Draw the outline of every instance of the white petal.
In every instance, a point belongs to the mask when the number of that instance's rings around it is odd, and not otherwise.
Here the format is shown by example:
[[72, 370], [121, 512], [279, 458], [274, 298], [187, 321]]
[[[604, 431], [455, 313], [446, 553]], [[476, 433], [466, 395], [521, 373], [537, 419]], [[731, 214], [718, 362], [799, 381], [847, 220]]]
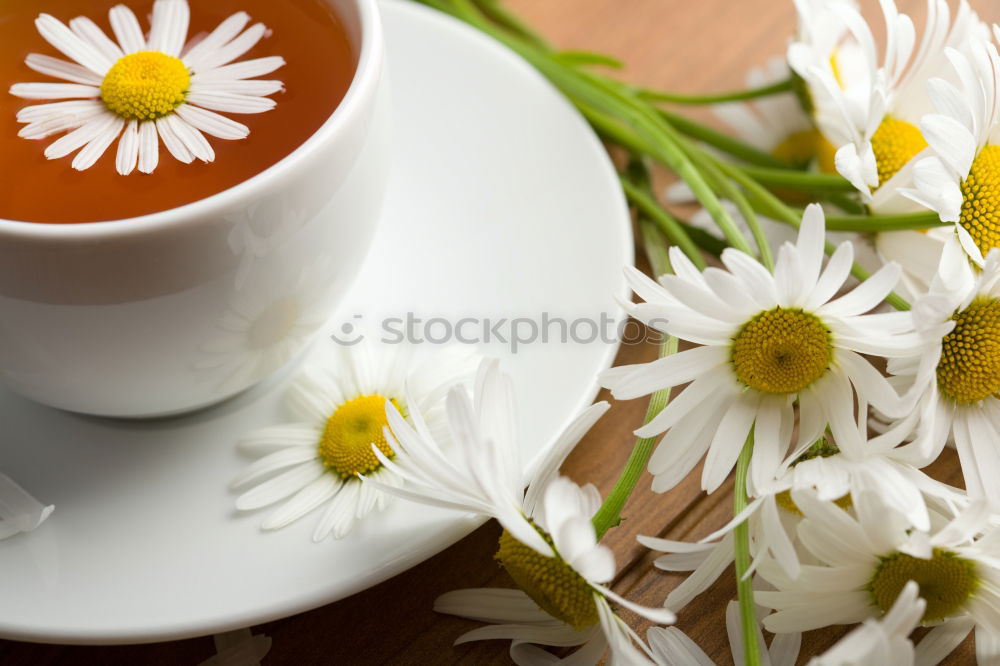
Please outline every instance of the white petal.
[[211, 136], [221, 139], [245, 139], [250, 133], [250, 128], [242, 124], [211, 111], [187, 104], [181, 104], [177, 109], [176, 113], [183, 120], [192, 126]]
[[452, 590], [439, 596], [434, 603], [434, 611], [489, 623], [520, 623], [549, 622], [553, 618], [538, 607], [525, 593], [518, 589], [490, 588]]
[[70, 29], [82, 39], [90, 44], [112, 63], [116, 62], [125, 55], [116, 43], [111, 40], [92, 20], [86, 17], [76, 17], [69, 22]]
[[182, 60], [190, 68], [194, 70], [198, 69], [199, 62], [203, 55], [215, 52], [238, 35], [248, 23], [251, 17], [245, 12], [241, 11], [229, 16], [206, 37], [183, 54]]
[[658, 663], [668, 665], [715, 666], [715, 662], [711, 660], [697, 644], [676, 627], [651, 627], [647, 633], [647, 639]]
[[710, 445], [704, 466], [702, 478], [702, 489], [710, 493], [714, 492], [728, 476], [734, 467], [758, 412], [759, 404], [758, 396], [753, 392], [748, 392], [734, 400], [723, 415]]
[[77, 84], [43, 83], [15, 83], [9, 90], [9, 94], [26, 99], [72, 99], [97, 98], [101, 95], [99, 87]]
[[169, 123], [174, 133], [179, 140], [183, 142], [189, 153], [196, 158], [206, 163], [214, 161], [215, 155], [214, 150], [201, 132], [186, 122], [177, 115], [172, 115], [164, 118], [163, 120]]
[[156, 130], [167, 149], [175, 159], [183, 163], [190, 163], [195, 159], [184, 142], [177, 135], [172, 125], [168, 120], [173, 116], [168, 116], [152, 121], [148, 121], [143, 124], [154, 124]]
[[920, 123], [921, 131], [938, 156], [950, 169], [953, 175], [963, 181], [968, 175], [977, 152], [978, 148], [975, 137], [959, 122], [946, 116], [935, 114], [931, 114], [924, 117]]
[[975, 626], [975, 620], [967, 616], [949, 620], [938, 626], [931, 629], [916, 646], [914, 666], [934, 666], [942, 661], [962, 643]]
[[129, 54], [146, 50], [146, 42], [143, 32], [135, 15], [127, 6], [120, 4], [113, 7], [109, 12], [109, 19], [114, 33], [124, 53]]
[[155, 0], [153, 7], [152, 22], [148, 46], [149, 50], [161, 52], [171, 56], [178, 57], [185, 42], [187, 34], [189, 21], [189, 8], [186, 0]]
[[44, 107], [55, 107], [66, 106], [40, 116], [38, 119], [26, 125], [19, 130], [18, 136], [27, 139], [40, 139], [63, 131], [77, 128], [94, 118], [103, 114], [107, 111], [100, 101], [86, 101], [68, 102], [28, 107], [22, 111]]
[[140, 172], [149, 174], [153, 172], [158, 164], [159, 154], [159, 144], [158, 135], [155, 123], [150, 121], [146, 121], [139, 124], [138, 129], [138, 168]]
[[278, 509], [270, 514], [260, 526], [265, 530], [275, 530], [287, 526], [320, 506], [334, 496], [341, 487], [342, 481], [331, 474], [324, 474], [291, 497]]
[[91, 139], [75, 157], [72, 163], [72, 168], [82, 171], [93, 165], [104, 153], [111, 144], [120, 134], [125, 124], [124, 119], [114, 116], [112, 121], [107, 124], [98, 135]]
[[193, 61], [189, 55], [187, 62], [192, 70], [197, 73], [217, 68], [231, 62], [253, 48], [266, 32], [266, 27], [262, 24], [258, 23], [249, 28], [240, 35], [220, 48], [216, 48], [197, 54], [197, 59]]
[[101, 85], [103, 78], [91, 70], [80, 65], [46, 55], [32, 53], [27, 56], [25, 60], [26, 65], [36, 72], [75, 83], [90, 87]]
[[660, 389], [676, 386], [693, 381], [707, 371], [726, 362], [727, 358], [727, 351], [717, 347], [703, 346], [670, 355], [652, 362], [612, 368], [602, 373], [600, 377], [601, 383], [612, 390], [614, 396], [618, 399], [626, 400], [650, 394]]
[[74, 33], [70, 29], [57, 19], [50, 15], [42, 13], [36, 20], [35, 24], [38, 31], [51, 45], [72, 60], [102, 76], [107, 73], [112, 65], [113, 61]]
[[258, 480], [271, 474], [292, 466], [299, 465], [313, 460], [317, 457], [316, 446], [302, 445], [293, 445], [273, 452], [255, 461], [250, 465], [234, 479], [230, 487], [235, 489]]
[[841, 317], [862, 314], [873, 309], [894, 289], [899, 280], [900, 274], [900, 267], [896, 264], [887, 264], [847, 294], [825, 305], [820, 309], [821, 313]]
[[361, 489], [361, 484], [353, 480], [343, 484], [339, 493], [331, 500], [327, 509], [317, 526], [313, 534], [313, 540], [317, 542], [322, 541], [332, 534], [335, 539], [340, 539], [349, 533], [356, 521], [356, 511]]
[[209, 93], [216, 92], [222, 92], [233, 93], [251, 96], [267, 96], [283, 90], [284, 86], [280, 80], [266, 80], [252, 79], [250, 80], [217, 80], [200, 83], [193, 81], [190, 87], [190, 93], [196, 93], [205, 92]]
[[120, 175], [129, 175], [135, 168], [137, 163], [139, 150], [138, 123], [136, 120], [130, 120], [126, 126], [123, 134], [118, 146], [116, 161], [116, 169]]
[[206, 86], [214, 82], [227, 82], [237, 80], [248, 79], [272, 73], [286, 64], [284, 59], [279, 56], [267, 56], [238, 62], [215, 68], [196, 72], [192, 77], [192, 85]]
[[55, 159], [64, 157], [96, 138], [112, 125], [117, 118], [113, 113], [103, 113], [49, 145], [44, 152], [47, 159]]
[[216, 92], [193, 92], [188, 95], [187, 101], [194, 105], [216, 111], [244, 114], [262, 113], [273, 109], [276, 105], [275, 101], [266, 97], [256, 97], [234, 93]]
[[310, 462], [291, 469], [257, 486], [238, 497], [235, 503], [236, 508], [240, 510], [252, 510], [272, 504], [293, 494], [323, 475], [327, 473], [320, 464]]

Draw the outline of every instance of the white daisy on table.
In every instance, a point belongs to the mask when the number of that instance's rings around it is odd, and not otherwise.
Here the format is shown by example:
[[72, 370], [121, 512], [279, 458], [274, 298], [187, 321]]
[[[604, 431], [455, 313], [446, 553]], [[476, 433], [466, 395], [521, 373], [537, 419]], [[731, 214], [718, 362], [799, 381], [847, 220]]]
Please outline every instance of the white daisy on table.
[[925, 606], [919, 622], [935, 626], [924, 640], [931, 645], [952, 640], [955, 634], [976, 627], [977, 641], [994, 647], [1000, 634], [1000, 534], [988, 529], [989, 509], [983, 501], [972, 505], [954, 518], [934, 514], [931, 532], [911, 529], [890, 510], [862, 513], [856, 518], [833, 503], [819, 500], [812, 490], [794, 491], [792, 496], [805, 517], [798, 529], [799, 541], [816, 563], [803, 566], [798, 578], [792, 580], [774, 560], [765, 560], [758, 569], [760, 575], [777, 589], [755, 592], [755, 602], [777, 611], [764, 618], [764, 628], [775, 633], [799, 632], [837, 624], [849, 624], [879, 617], [896, 607], [900, 613], [914, 612], [917, 598], [908, 607], [897, 604], [908, 581], [915, 581]]
[[1000, 489], [992, 479], [1000, 465], [1000, 352], [1000, 249], [990, 250], [981, 272], [973, 271], [965, 254], [955, 243], [945, 247], [938, 275], [928, 294], [917, 302], [914, 309], [918, 332], [925, 340], [924, 353], [918, 358], [891, 360], [887, 368], [903, 386], [909, 386], [908, 397], [915, 406], [907, 417], [890, 428], [904, 435], [917, 431], [912, 447], [920, 459], [915, 464], [926, 464], [936, 458], [951, 437], [955, 441], [969, 497], [988, 497], [996, 507], [1000, 505]]
[[472, 399], [463, 388], [453, 388], [447, 399], [448, 425], [454, 445], [445, 453], [426, 423], [416, 416], [412, 425], [391, 405], [386, 406], [388, 420], [387, 441], [402, 456], [397, 464], [375, 451], [382, 463], [406, 483], [401, 487], [387, 487], [381, 479], [365, 479], [382, 490], [413, 501], [497, 518], [503, 528], [496, 557], [520, 590], [488, 588], [451, 591], [435, 601], [436, 611], [491, 623], [460, 636], [456, 643], [490, 639], [511, 639], [511, 658], [518, 664], [550, 663], [554, 656], [537, 646], [583, 646], [567, 659], [579, 664], [596, 664], [610, 648], [610, 663], [649, 664], [648, 648], [612, 610], [611, 601], [661, 624], [675, 621], [673, 613], [663, 608], [647, 608], [627, 601], [606, 587], [616, 574], [613, 552], [598, 542], [592, 520], [602, 501], [593, 485], [582, 487], [556, 474], [564, 458], [609, 406], [603, 401], [588, 408], [570, 424], [531, 474], [521, 462], [511, 382], [494, 361], [482, 362]]
[[632, 268], [627, 273], [635, 293], [646, 302], [626, 305], [634, 317], [667, 334], [701, 345], [650, 363], [613, 368], [602, 375], [602, 381], [618, 399], [633, 399], [662, 389], [691, 383], [646, 425], [635, 431], [638, 436], [648, 437], [667, 432], [648, 461], [655, 491], [661, 492], [675, 486], [707, 452], [702, 481], [703, 490], [715, 491], [733, 468], [751, 428], [755, 428], [755, 444], [750, 467], [751, 495], [774, 477], [791, 441], [795, 401], [800, 405], [799, 439], [790, 456], [795, 459], [818, 439], [829, 422], [836, 438], [842, 428], [853, 428], [854, 389], [881, 410], [898, 413], [903, 403], [885, 378], [861, 354], [894, 357], [920, 353], [909, 313], [865, 314], [885, 299], [899, 279], [899, 267], [888, 264], [847, 294], [835, 299], [848, 277], [853, 258], [853, 246], [842, 242], [824, 268], [824, 211], [815, 203], [806, 209], [796, 245], [786, 244], [779, 251], [774, 275], [748, 255], [730, 248], [723, 251], [722, 260], [728, 270], [709, 268], [702, 273], [675, 247], [669, 256], [676, 274], [664, 276], [658, 284]]
[[[814, 107], [813, 117], [820, 131], [836, 148], [834, 163], [837, 171], [855, 186], [873, 211], [884, 214], [918, 212], [926, 206], [905, 196], [913, 184], [915, 164], [927, 153], [928, 142], [920, 127], [920, 119], [931, 110], [935, 91], [926, 89], [927, 78], [946, 74], [949, 68], [943, 54], [946, 46], [960, 47], [987, 30], [965, 0], [961, 0], [953, 19], [948, 4], [942, 0], [928, 0], [928, 18], [923, 36], [916, 50], [913, 22], [890, 1], [881, 3], [886, 30], [886, 50], [880, 57], [871, 30], [856, 7], [841, 3], [828, 3], [823, 12], [802, 13], [800, 4], [800, 21], [811, 24], [814, 32], [840, 33], [844, 38], [795, 42], [788, 49], [789, 64], [801, 77]], [[904, 284], [910, 295], [922, 293], [932, 278], [945, 236], [939, 228], [928, 232], [910, 231], [874, 233], [871, 243], [883, 261], [896, 261], [903, 269]]]
[[810, 659], [806, 666], [884, 666], [888, 664], [895, 666], [907, 666], [915, 663], [915, 650], [909, 636], [918, 625], [925, 611], [926, 603], [919, 595], [919, 585], [912, 580], [907, 582], [890, 610], [879, 619], [868, 618], [859, 626], [841, 639], [824, 653]]
[[311, 363], [302, 370], [288, 389], [287, 402], [298, 421], [252, 431], [239, 442], [241, 452], [257, 458], [232, 482], [232, 489], [241, 491], [234, 504], [239, 511], [252, 511], [280, 503], [261, 523], [262, 530], [277, 530], [326, 505], [313, 534], [314, 541], [345, 536], [361, 518], [385, 507], [391, 498], [371, 484], [362, 484], [361, 475], [380, 481], [385, 486], [399, 486], [403, 481], [372, 452], [373, 445], [388, 459], [400, 454], [384, 434], [386, 403], [394, 405], [409, 419], [419, 419], [436, 432], [444, 422], [444, 396], [447, 389], [472, 374], [470, 354], [445, 348], [420, 359], [415, 349], [405, 345], [382, 345], [366, 341], [350, 347], [331, 344], [328, 357], [315, 352]]
[[792, 498], [792, 492], [802, 489], [814, 489], [821, 500], [831, 501], [846, 510], [872, 511], [868, 504], [877, 499], [879, 506], [894, 512], [915, 529], [927, 530], [931, 527], [927, 505], [961, 506], [967, 502], [964, 493], [929, 477], [914, 466], [915, 445], [897, 446], [904, 432], [898, 430], [868, 440], [866, 426], [858, 425], [855, 436], [844, 438], [839, 448], [830, 436], [823, 437], [796, 459], [787, 461], [781, 466], [778, 477], [767, 484], [745, 510], [722, 528], [696, 544], [646, 536], [637, 537], [641, 544], [665, 554], [655, 559], [654, 566], [665, 571], [692, 573], [670, 592], [663, 604], [678, 612], [716, 581], [733, 561], [732, 528], [747, 520], [753, 571], [764, 557], [770, 557], [782, 566], [789, 577], [797, 578], [801, 567], [796, 531], [802, 515]]
[[955, 223], [946, 233], [957, 238], [972, 260], [982, 266], [986, 254], [994, 247], [1000, 247], [1000, 115], [1000, 58], [995, 45], [986, 40], [977, 40], [965, 52], [947, 48], [946, 53], [960, 81], [959, 87], [940, 77], [929, 81], [938, 112], [924, 115], [921, 127], [934, 153], [920, 160], [915, 167], [915, 187], [906, 192], [907, 196], [938, 213], [942, 221]]
[[982, 23], [963, 0], [952, 23], [948, 4], [942, 0], [930, 0], [924, 34], [917, 49], [913, 22], [907, 15], [899, 12], [892, 0], [882, 0], [881, 5], [886, 32], [886, 49], [879, 55], [872, 31], [857, 8], [848, 3], [831, 2], [821, 11], [802, 12], [807, 3], [798, 3], [800, 24], [808, 26], [811, 33], [839, 34], [843, 38], [796, 40], [788, 48], [788, 63], [805, 83], [816, 124], [826, 138], [836, 146], [835, 167], [878, 209], [883, 209], [899, 186], [891, 180], [898, 176], [905, 182], [910, 162], [928, 146], [918, 126], [921, 116], [930, 109], [930, 100], [924, 86], [927, 78], [940, 72], [946, 66], [942, 56], [944, 46], [961, 44], [984, 29]]
[[243, 11], [232, 15], [202, 39], [187, 40], [190, 12], [187, 0], [155, 0], [149, 32], [145, 36], [136, 15], [125, 5], [114, 6], [108, 14], [115, 40], [108, 37], [89, 17], [74, 17], [67, 26], [49, 14], [41, 14], [34, 24], [43, 38], [71, 61], [35, 53], [28, 55], [25, 62], [30, 69], [63, 82], [15, 83], [9, 93], [30, 100], [63, 100], [25, 107], [18, 112], [17, 121], [25, 124], [18, 135], [28, 139], [42, 139], [61, 132], [68, 132], [44, 149], [47, 159], [62, 158], [78, 150], [71, 167], [82, 171], [92, 166], [118, 137], [116, 170], [124, 176], [135, 170], [151, 174], [159, 162], [159, 140], [175, 159], [188, 164], [195, 159], [211, 163], [216, 155], [205, 134], [224, 140], [244, 139], [250, 128], [216, 112], [246, 114], [268, 111], [277, 104], [267, 96], [282, 90], [281, 81], [255, 79], [281, 68], [285, 61], [279, 55], [235, 62], [268, 34], [265, 26], [258, 23], [246, 29], [251, 17]]

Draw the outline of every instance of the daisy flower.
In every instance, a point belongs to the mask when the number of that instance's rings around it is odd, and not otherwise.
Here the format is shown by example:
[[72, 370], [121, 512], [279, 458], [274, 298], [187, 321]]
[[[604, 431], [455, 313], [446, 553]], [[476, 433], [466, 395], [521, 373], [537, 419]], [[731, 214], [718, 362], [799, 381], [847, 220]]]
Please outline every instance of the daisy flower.
[[802, 514], [792, 498], [792, 492], [803, 489], [815, 490], [821, 500], [832, 501], [842, 508], [870, 512], [870, 503], [877, 498], [880, 506], [902, 517], [909, 526], [923, 530], [931, 528], [927, 505], [959, 506], [965, 503], [964, 493], [930, 478], [912, 465], [913, 445], [897, 447], [900, 430], [867, 440], [867, 427], [859, 424], [854, 437], [847, 437], [839, 448], [829, 437], [823, 437], [800, 456], [783, 464], [778, 477], [765, 486], [747, 508], [725, 526], [696, 544], [644, 536], [637, 537], [641, 544], [664, 553], [653, 564], [661, 570], [692, 573], [667, 595], [664, 605], [678, 612], [716, 581], [733, 561], [732, 528], [747, 520], [753, 571], [765, 555], [777, 561], [789, 577], [796, 578], [801, 568], [796, 533]]
[[886, 49], [880, 57], [871, 29], [855, 6], [841, 2], [826, 3], [821, 11], [806, 10], [810, 3], [797, 3], [800, 22], [810, 34], [822, 33], [841, 34], [843, 38], [797, 40], [788, 47], [789, 65], [806, 83], [817, 126], [836, 147], [835, 164], [838, 172], [850, 181], [875, 208], [882, 210], [899, 187], [891, 180], [898, 175], [905, 177], [904, 168], [928, 146], [917, 124], [930, 105], [924, 88], [926, 79], [942, 68], [941, 53], [945, 46], [961, 44], [983, 26], [964, 0], [951, 26], [949, 6], [942, 0], [929, 0], [926, 29], [917, 49], [912, 19], [898, 11], [893, 0], [882, 0], [881, 6], [886, 32]]
[[981, 266], [989, 250], [1000, 245], [1000, 191], [996, 186], [1000, 180], [1000, 59], [995, 45], [985, 40], [978, 40], [965, 52], [947, 48], [946, 53], [961, 83], [958, 87], [939, 77], [929, 81], [938, 112], [925, 115], [920, 125], [933, 150], [933, 154], [919, 161], [915, 168], [915, 186], [906, 195], [938, 213], [942, 221], [956, 223], [952, 231], [972, 259]]
[[916, 429], [913, 446], [921, 458], [916, 464], [927, 464], [938, 456], [949, 439], [953, 437], [960, 459], [967, 489], [971, 497], [989, 497], [995, 506], [1000, 506], [1000, 490], [992, 479], [1000, 465], [1000, 401], [997, 396], [1000, 392], [1000, 250], [990, 251], [978, 276], [956, 243], [945, 247], [938, 276], [927, 295], [917, 302], [914, 309], [918, 332], [929, 344], [922, 345], [924, 353], [917, 358], [891, 360], [887, 369], [904, 385], [909, 385], [908, 395], [915, 405], [910, 417], [894, 425], [894, 429], [906, 434]]
[[364, 342], [351, 347], [334, 347], [325, 359], [319, 353], [312, 364], [300, 373], [288, 389], [288, 406], [299, 420], [250, 432], [238, 445], [242, 452], [258, 458], [233, 481], [232, 489], [242, 491], [235, 503], [237, 510], [250, 511], [281, 503], [260, 525], [264, 531], [281, 528], [326, 505], [313, 534], [314, 541], [345, 536], [357, 522], [375, 509], [382, 510], [391, 498], [371, 484], [361, 484], [361, 474], [386, 486], [398, 486], [402, 480], [371, 452], [374, 445], [385, 459], [396, 458], [399, 450], [385, 437], [385, 404], [392, 404], [409, 418], [418, 418], [432, 429], [444, 423], [443, 400], [447, 388], [471, 373], [468, 355], [444, 350], [420, 360], [411, 347]]
[[457, 642], [488, 639], [511, 639], [511, 656], [517, 664], [547, 663], [553, 657], [536, 645], [583, 646], [572, 655], [573, 663], [596, 664], [609, 648], [612, 663], [649, 664], [644, 644], [612, 610], [609, 600], [659, 623], [672, 623], [676, 617], [667, 609], [641, 607], [622, 598], [606, 587], [617, 572], [612, 551], [598, 542], [592, 520], [601, 503], [598, 491], [591, 485], [581, 488], [556, 472], [571, 449], [609, 407], [604, 401], [591, 406], [570, 424], [533, 473], [527, 473], [520, 459], [512, 386], [495, 361], [484, 361], [477, 376], [474, 398], [458, 386], [447, 397], [448, 424], [455, 445], [445, 454], [427, 425], [416, 414], [411, 426], [392, 405], [386, 406], [388, 421], [387, 440], [401, 455], [398, 464], [374, 451], [383, 464], [405, 481], [405, 487], [393, 488], [373, 479], [372, 484], [385, 491], [420, 503], [493, 517], [504, 527], [496, 556], [520, 590], [474, 589], [449, 592], [438, 599], [434, 610], [495, 624], [465, 633]]
[[906, 607], [897, 604], [908, 581], [915, 581], [925, 605], [919, 621], [926, 625], [939, 625], [931, 632], [954, 632], [953, 622], [968, 630], [973, 622], [979, 632], [991, 637], [1000, 636], [1000, 578], [998, 542], [996, 530], [976, 538], [985, 531], [989, 517], [988, 507], [982, 502], [974, 504], [949, 521], [935, 513], [931, 531], [914, 530], [891, 511], [860, 512], [857, 519], [832, 502], [820, 501], [812, 490], [793, 492], [793, 498], [805, 517], [798, 529], [799, 542], [817, 563], [803, 566], [799, 578], [791, 579], [773, 559], [763, 562], [758, 573], [777, 590], [755, 592], [756, 603], [778, 611], [764, 618], [764, 627], [773, 633], [798, 632], [836, 624], [849, 624], [880, 616], [896, 607], [900, 613], [915, 612], [916, 598]]
[[883, 376], [860, 354], [894, 357], [919, 353], [909, 313], [865, 315], [889, 294], [900, 276], [897, 265], [887, 265], [847, 294], [835, 299], [848, 277], [854, 250], [846, 241], [839, 246], [824, 269], [824, 215], [815, 203], [806, 209], [796, 245], [786, 243], [779, 252], [774, 275], [748, 255], [730, 248], [721, 255], [727, 270], [711, 268], [702, 273], [674, 247], [669, 254], [676, 274], [664, 276], [658, 284], [632, 268], [627, 273], [635, 293], [646, 302], [627, 306], [634, 317], [670, 335], [702, 345], [650, 363], [614, 368], [602, 374], [602, 381], [618, 399], [633, 399], [662, 389], [691, 383], [636, 435], [648, 437], [667, 432], [648, 462], [658, 493], [675, 486], [707, 452], [701, 487], [712, 493], [732, 470], [752, 427], [756, 438], [750, 469], [751, 493], [773, 479], [791, 441], [795, 401], [800, 405], [799, 436], [791, 457], [797, 457], [818, 439], [829, 422], [836, 438], [840, 430], [853, 429], [854, 388], [880, 409], [897, 412], [902, 406], [898, 395]]
[[[873, 211], [883, 213], [917, 212], [926, 206], [907, 195], [915, 179], [915, 165], [928, 151], [927, 133], [921, 131], [921, 118], [930, 111], [935, 91], [926, 89], [927, 78], [947, 72], [947, 63], [943, 55], [946, 46], [959, 47], [986, 30], [974, 11], [962, 0], [952, 21], [948, 4], [942, 0], [929, 0], [927, 25], [919, 46], [915, 49], [914, 25], [908, 16], [899, 13], [890, 0], [881, 3], [886, 30], [886, 51], [879, 57], [872, 32], [856, 8], [842, 3], [828, 3], [823, 12], [803, 12], [800, 2], [800, 21], [811, 25], [813, 32], [841, 33], [844, 38], [793, 42], [788, 51], [789, 64], [801, 76], [813, 104], [815, 121], [823, 135], [836, 146], [835, 169], [855, 186]], [[872, 235], [873, 246], [883, 261], [895, 261], [902, 267], [905, 290], [910, 295], [923, 293], [932, 278], [947, 231], [937, 227], [925, 233], [918, 231], [881, 232]]]
[[63, 82], [15, 83], [9, 93], [29, 100], [63, 100], [25, 107], [18, 112], [17, 121], [25, 124], [18, 135], [28, 139], [41, 139], [62, 132], [68, 132], [45, 149], [47, 159], [62, 158], [78, 150], [71, 167], [82, 171], [92, 166], [119, 136], [115, 169], [124, 176], [135, 170], [151, 174], [159, 163], [159, 140], [174, 158], [187, 164], [196, 159], [211, 163], [216, 155], [205, 134], [225, 140], [245, 139], [250, 128], [216, 112], [243, 114], [258, 113], [272, 109], [276, 103], [267, 96], [282, 90], [281, 81], [253, 79], [273, 72], [285, 63], [280, 56], [233, 62], [254, 47], [268, 32], [262, 23], [245, 29], [251, 18], [244, 12], [233, 14], [208, 35], [188, 41], [189, 7], [186, 0], [155, 0], [149, 32], [145, 36], [136, 15], [125, 5], [114, 6], [108, 14], [115, 40], [108, 37], [90, 18], [76, 17], [67, 26], [49, 14], [41, 14], [35, 23], [41, 37], [70, 60], [34, 53], [28, 55], [25, 62], [32, 70]]
[[915, 661], [915, 651], [909, 636], [918, 625], [926, 609], [926, 602], [919, 596], [919, 585], [912, 580], [907, 582], [890, 610], [880, 619], [869, 618], [821, 655], [812, 658], [806, 666], [882, 666], [889, 664], [896, 666], [912, 665]]

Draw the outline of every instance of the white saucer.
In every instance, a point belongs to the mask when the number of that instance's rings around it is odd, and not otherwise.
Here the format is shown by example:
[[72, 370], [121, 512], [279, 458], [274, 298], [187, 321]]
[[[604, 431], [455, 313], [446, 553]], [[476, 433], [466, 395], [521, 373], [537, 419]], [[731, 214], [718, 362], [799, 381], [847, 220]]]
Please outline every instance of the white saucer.
[[[280, 379], [214, 409], [181, 418], [150, 422], [122, 422], [81, 417], [48, 409], [0, 389], [0, 468], [56, 512], [38, 530], [0, 542], [0, 638], [69, 643], [128, 643], [176, 639], [256, 624], [325, 604], [376, 584], [454, 543], [478, 524], [473, 518], [396, 501], [385, 513], [371, 516], [342, 541], [311, 542], [315, 514], [277, 533], [260, 532], [261, 514], [235, 514], [228, 484], [247, 462], [235, 453], [235, 439], [252, 428], [285, 421]], [[367, 264], [335, 323], [357, 323], [356, 314], [370, 327], [384, 315], [513, 317], [620, 317], [613, 297], [626, 294], [621, 268], [633, 258], [629, 218], [611, 163], [586, 123], [533, 69], [498, 44], [453, 20], [415, 4], [383, 1], [394, 109], [395, 157], [384, 218]], [[512, 352], [502, 342], [483, 346], [514, 376], [520, 406], [522, 441], [529, 455], [536, 456], [595, 394], [595, 374], [610, 365], [617, 345], [613, 341], [563, 342], [551, 339]], [[577, 339], [591, 335], [582, 324]]]

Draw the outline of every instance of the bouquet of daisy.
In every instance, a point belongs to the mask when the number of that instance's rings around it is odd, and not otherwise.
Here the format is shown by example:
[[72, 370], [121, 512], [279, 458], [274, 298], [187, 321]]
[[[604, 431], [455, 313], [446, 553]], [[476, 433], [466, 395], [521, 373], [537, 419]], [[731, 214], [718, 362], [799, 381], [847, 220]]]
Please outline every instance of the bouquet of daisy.
[[[881, 0], [881, 20], [869, 22], [851, 0], [796, 0], [798, 24], [784, 59], [750, 75], [748, 91], [692, 98], [625, 85], [598, 68], [617, 64], [602, 55], [558, 52], [492, 0], [422, 0], [489, 33], [524, 57], [566, 94], [608, 143], [624, 149], [622, 184], [636, 215], [653, 276], [627, 270], [637, 303], [627, 305], [631, 315], [666, 334], [658, 361], [611, 369], [600, 378], [617, 400], [651, 396], [647, 421], [636, 429], [636, 448], [616, 487], [602, 503], [593, 486], [579, 487], [556, 472], [564, 455], [606, 408], [602, 402], [581, 415], [541, 467], [528, 476], [514, 452], [510, 388], [501, 371], [488, 361], [479, 368], [472, 394], [454, 387], [446, 399], [447, 445], [414, 411], [405, 417], [389, 405], [385, 447], [372, 450], [396, 482], [365, 480], [385, 493], [498, 518], [504, 529], [496, 556], [520, 589], [455, 591], [440, 598], [437, 610], [494, 622], [460, 640], [509, 638], [516, 663], [549, 663], [551, 655], [537, 646], [581, 646], [571, 660], [594, 664], [609, 647], [613, 663], [708, 663], [698, 646], [674, 628], [658, 627], [639, 637], [613, 610], [622, 606], [665, 626], [734, 562], [738, 594], [730, 613], [733, 654], [744, 663], [795, 663], [802, 631], [831, 625], [862, 623], [815, 663], [938, 663], [974, 630], [979, 661], [1000, 660], [1000, 556], [997, 530], [1000, 488], [989, 479], [1000, 467], [1000, 212], [997, 131], [1000, 126], [1000, 29], [984, 23], [968, 4], [929, 0], [923, 31], [890, 0]], [[639, 537], [643, 544], [662, 553], [658, 567], [692, 573], [658, 608], [644, 608], [613, 593], [614, 559], [600, 539], [620, 522], [622, 507], [645, 467], [659, 493], [678, 485], [702, 460], [701, 488], [713, 494], [735, 473], [733, 520], [700, 544]], [[940, 483], [922, 471], [949, 445], [957, 448], [965, 490]], [[710, 104], [733, 132], [720, 132], [670, 109], [682, 104]], [[663, 195], [653, 188], [649, 170], [659, 164], [680, 179]], [[699, 203], [699, 211], [683, 219], [669, 203]], [[930, 627], [916, 646], [908, 637], [917, 626]], [[775, 637], [765, 643], [760, 625]]]
[[[734, 565], [737, 594], [726, 615], [734, 660], [751, 665], [796, 663], [803, 631], [834, 625], [859, 625], [814, 664], [934, 664], [948, 655], [973, 631], [979, 662], [1000, 664], [1000, 486], [991, 480], [1000, 467], [1000, 147], [1000, 28], [984, 23], [965, 1], [928, 0], [923, 32], [889, 0], [881, 0], [881, 19], [869, 22], [851, 0], [795, 0], [799, 23], [784, 58], [750, 75], [747, 91], [694, 97], [632, 87], [600, 71], [618, 64], [603, 55], [556, 51], [493, 0], [419, 0], [487, 32], [522, 56], [564, 93], [609, 144], [621, 150], [621, 184], [632, 206], [653, 275], [626, 269], [637, 302], [626, 304], [631, 315], [664, 335], [657, 361], [610, 369], [599, 378], [617, 400], [650, 396], [646, 422], [636, 425], [634, 451], [609, 497], [558, 475], [562, 460], [609, 406], [600, 401], [575, 419], [542, 463], [529, 470], [520, 460], [512, 385], [495, 361], [454, 358], [423, 363], [354, 348], [342, 350], [339, 375], [302, 378], [291, 395], [303, 423], [251, 434], [243, 446], [259, 458], [237, 481], [241, 510], [282, 503], [264, 525], [275, 529], [325, 505], [315, 538], [344, 535], [356, 521], [395, 497], [497, 519], [503, 528], [496, 555], [517, 589], [459, 590], [440, 596], [435, 610], [488, 622], [458, 640], [507, 639], [516, 664], [562, 663], [548, 648], [573, 649], [565, 663], [673, 664], [712, 663], [699, 646], [672, 625], [685, 606]], [[623, 507], [646, 469], [656, 492], [671, 490], [702, 461], [701, 489], [714, 494], [734, 474], [733, 519], [699, 544], [638, 536], [664, 570], [692, 572], [658, 607], [643, 606], [612, 591], [616, 561], [602, 538], [621, 523]], [[938, 482], [924, 471], [950, 445], [957, 449], [965, 489]], [[711, 104], [730, 132], [708, 127], [672, 110], [684, 104]], [[621, 608], [656, 624], [642, 637], [617, 613]], [[666, 169], [679, 180], [664, 193], [653, 187], [652, 169]], [[677, 203], [699, 205], [691, 216], [675, 214]], [[915, 645], [910, 633], [928, 627]]]

